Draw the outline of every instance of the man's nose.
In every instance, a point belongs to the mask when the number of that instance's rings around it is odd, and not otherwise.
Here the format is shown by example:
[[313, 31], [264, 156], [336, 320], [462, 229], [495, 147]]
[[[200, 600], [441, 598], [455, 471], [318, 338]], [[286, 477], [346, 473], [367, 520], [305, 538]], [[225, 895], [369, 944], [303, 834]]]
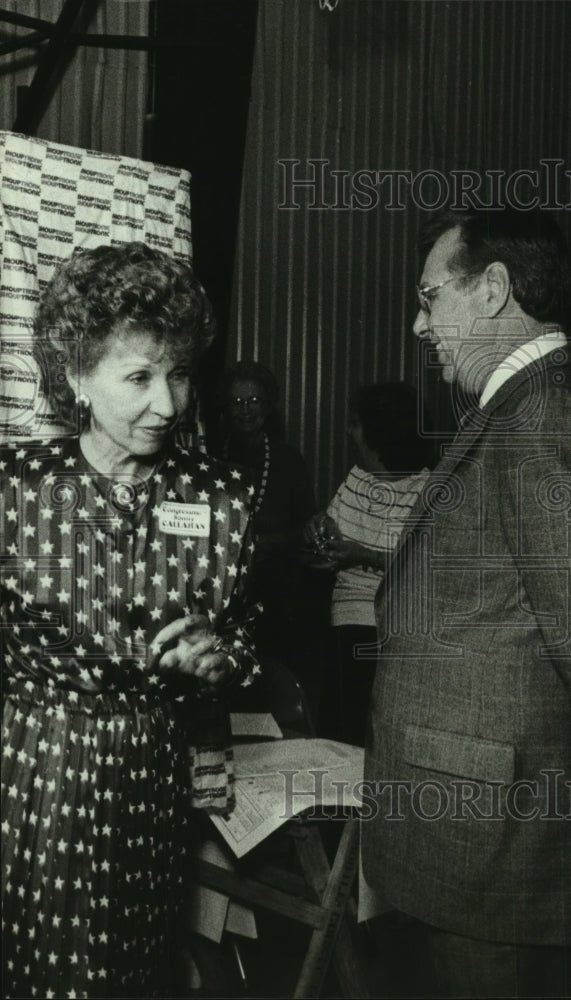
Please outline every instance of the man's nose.
[[413, 331], [415, 335], [419, 337], [426, 336], [429, 332], [429, 318], [427, 313], [420, 307], [413, 325]]

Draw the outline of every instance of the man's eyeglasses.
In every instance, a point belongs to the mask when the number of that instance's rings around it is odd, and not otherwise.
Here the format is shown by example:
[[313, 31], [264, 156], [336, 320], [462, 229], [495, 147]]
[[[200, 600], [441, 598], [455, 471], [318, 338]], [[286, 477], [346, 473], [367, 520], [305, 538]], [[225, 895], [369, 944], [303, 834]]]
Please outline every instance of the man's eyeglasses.
[[422, 285], [416, 286], [417, 296], [421, 309], [429, 316], [431, 312], [432, 303], [438, 291], [447, 284], [463, 276], [461, 275], [455, 275], [439, 283], [430, 286]]
[[247, 397], [236, 397], [230, 398], [229, 402], [231, 407], [236, 409], [240, 409], [246, 406], [258, 407], [261, 406], [263, 401], [261, 396], [254, 395]]

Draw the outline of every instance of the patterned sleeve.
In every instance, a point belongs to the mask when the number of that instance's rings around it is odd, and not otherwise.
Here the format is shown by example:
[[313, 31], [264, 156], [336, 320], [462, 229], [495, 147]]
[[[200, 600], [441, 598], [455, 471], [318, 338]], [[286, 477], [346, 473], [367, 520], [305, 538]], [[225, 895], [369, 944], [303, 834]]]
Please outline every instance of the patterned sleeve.
[[[214, 634], [223, 640], [222, 648], [232, 662], [234, 669], [225, 687], [249, 686], [260, 670], [252, 637], [254, 623], [261, 609], [251, 597], [251, 577], [254, 547], [250, 507], [254, 489], [244, 470], [203, 454], [194, 454], [182, 458], [187, 464], [189, 476], [179, 476], [174, 486], [176, 494], [182, 500], [196, 504], [206, 503], [210, 506], [211, 533], [209, 538], [197, 538], [192, 546], [190, 569], [192, 580], [192, 594], [187, 592], [187, 611], [205, 614], [210, 621]], [[167, 548], [175, 541], [167, 536], [165, 542]]]
[[248, 526], [244, 535], [241, 551], [237, 566], [236, 582], [227, 607], [222, 613], [214, 629], [224, 640], [224, 649], [235, 666], [228, 685], [247, 687], [261, 671], [256, 655], [253, 638], [254, 624], [261, 610], [261, 604], [253, 604], [250, 598], [250, 578], [254, 548], [251, 521]]
[[19, 581], [20, 569], [20, 548], [19, 544], [21, 515], [20, 502], [23, 493], [21, 479], [20, 456], [15, 448], [9, 445], [3, 445], [0, 449], [0, 603], [4, 606], [16, 599], [18, 589], [15, 584]]

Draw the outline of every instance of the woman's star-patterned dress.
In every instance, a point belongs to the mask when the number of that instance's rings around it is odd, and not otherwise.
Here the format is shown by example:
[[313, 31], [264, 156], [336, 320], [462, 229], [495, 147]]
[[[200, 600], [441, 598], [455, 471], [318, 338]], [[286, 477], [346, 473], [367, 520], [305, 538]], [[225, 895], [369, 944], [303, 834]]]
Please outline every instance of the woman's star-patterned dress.
[[176, 949], [184, 876], [184, 858], [192, 843], [191, 804], [224, 811], [231, 800], [231, 756], [227, 714], [222, 703], [202, 691], [193, 679], [159, 672], [152, 639], [168, 623], [188, 613], [206, 616], [234, 662], [233, 683], [247, 685], [258, 668], [250, 643], [246, 583], [252, 552], [248, 528], [249, 491], [240, 471], [173, 443], [147, 482], [104, 478], [88, 466], [76, 440], [2, 449], [1, 627], [4, 710], [2, 783], [4, 996], [9, 997], [140, 997], [160, 995], [167, 948]]

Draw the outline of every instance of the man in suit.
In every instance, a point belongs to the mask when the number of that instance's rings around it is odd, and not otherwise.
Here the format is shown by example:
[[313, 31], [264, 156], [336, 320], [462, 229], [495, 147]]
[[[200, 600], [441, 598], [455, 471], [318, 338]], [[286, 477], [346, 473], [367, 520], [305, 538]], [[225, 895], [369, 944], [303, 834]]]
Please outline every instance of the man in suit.
[[379, 655], [368, 732], [365, 777], [374, 795], [371, 819], [363, 823], [363, 861], [366, 880], [396, 908], [423, 922], [441, 996], [568, 996], [571, 988], [571, 767], [571, 369], [567, 339], [570, 311], [569, 259], [563, 237], [549, 214], [506, 210], [494, 212], [446, 212], [430, 222], [414, 332], [426, 342], [429, 362], [437, 356], [461, 417], [459, 433], [443, 453], [407, 525], [385, 584], [377, 596]]

